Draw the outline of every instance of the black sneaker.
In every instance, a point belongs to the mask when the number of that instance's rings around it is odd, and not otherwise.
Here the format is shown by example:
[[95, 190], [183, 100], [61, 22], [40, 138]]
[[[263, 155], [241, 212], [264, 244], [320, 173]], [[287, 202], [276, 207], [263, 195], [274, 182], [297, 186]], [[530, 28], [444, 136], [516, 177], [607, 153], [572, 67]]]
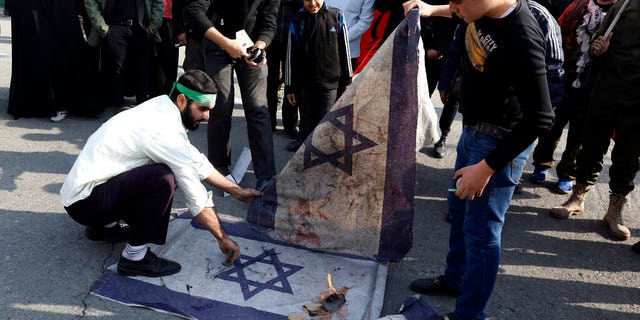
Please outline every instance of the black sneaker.
[[127, 276], [135, 276], [158, 277], [166, 276], [178, 273], [181, 269], [181, 265], [177, 262], [156, 256], [149, 248], [147, 252], [142, 260], [138, 261], [132, 261], [121, 256], [117, 265], [117, 272], [122, 275]]
[[298, 150], [302, 144], [303, 143], [301, 139], [297, 139], [288, 144], [287, 145], [285, 148], [287, 151], [294, 152]]
[[98, 241], [105, 241], [115, 243], [122, 242], [128, 240], [131, 231], [129, 226], [123, 226], [118, 223], [113, 228], [107, 228], [102, 226], [96, 227], [86, 227], [85, 231], [85, 235], [89, 240]]
[[444, 158], [447, 152], [446, 149], [446, 137], [443, 136], [439, 141], [434, 144], [433, 155], [434, 158]]
[[439, 295], [456, 297], [460, 295], [460, 292], [446, 283], [443, 275], [433, 278], [424, 278], [415, 280], [411, 283], [410, 288], [412, 291], [423, 294], [432, 295]]

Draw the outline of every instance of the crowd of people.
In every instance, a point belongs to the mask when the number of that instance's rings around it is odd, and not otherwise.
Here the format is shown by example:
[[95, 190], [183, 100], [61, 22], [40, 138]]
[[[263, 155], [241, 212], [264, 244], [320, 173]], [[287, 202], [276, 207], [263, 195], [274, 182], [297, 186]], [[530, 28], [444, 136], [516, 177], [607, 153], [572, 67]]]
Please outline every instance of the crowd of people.
[[[273, 137], [278, 122], [276, 110], [281, 109], [283, 130], [292, 140], [285, 150], [296, 151], [376, 50], [410, 9], [420, 10], [429, 95], [437, 90], [444, 105], [440, 120], [441, 138], [430, 151], [434, 158], [445, 158], [452, 121], [459, 111], [463, 116], [463, 130], [456, 148], [455, 172], [447, 201], [451, 228], [446, 266], [442, 276], [414, 280], [410, 289], [423, 294], [443, 294], [457, 297], [455, 310], [436, 319], [486, 319], [484, 311], [492, 292], [500, 262], [501, 236], [505, 215], [531, 153], [534, 169], [528, 180], [543, 184], [554, 166], [554, 152], [567, 125], [568, 133], [553, 189], [570, 197], [549, 214], [563, 220], [584, 213], [584, 201], [600, 174], [611, 140], [610, 202], [602, 220], [613, 237], [626, 241], [631, 235], [622, 218], [627, 195], [633, 191], [640, 158], [640, 31], [640, 3], [626, 0], [252, 0], [241, 2], [206, 0], [107, 0], [31, 1], [7, 0], [6, 12], [12, 16], [13, 61], [8, 113], [16, 117], [47, 117], [56, 123], [70, 116], [96, 116], [108, 108], [119, 112], [91, 136], [60, 190], [65, 208], [73, 219], [87, 227], [87, 237], [94, 240], [127, 241], [117, 271], [127, 275], [165, 276], [180, 271], [179, 263], [155, 256], [148, 248], [149, 243], [164, 244], [168, 218], [176, 184], [186, 197], [191, 213], [212, 232], [230, 263], [237, 259], [241, 251], [222, 226], [200, 180], [227, 191], [241, 201], [250, 201], [276, 174]], [[230, 137], [236, 78], [241, 95], [256, 180], [255, 189], [242, 188], [228, 178], [232, 164]], [[207, 157], [191, 146], [183, 129], [193, 130], [207, 120]], [[178, 46], [185, 46], [184, 74], [178, 79]], [[95, 162], [110, 164], [95, 172], [84, 168]], [[106, 144], [130, 147], [95, 153]], [[640, 254], [640, 241], [631, 248]], [[134, 95], [135, 105], [128, 102]]]

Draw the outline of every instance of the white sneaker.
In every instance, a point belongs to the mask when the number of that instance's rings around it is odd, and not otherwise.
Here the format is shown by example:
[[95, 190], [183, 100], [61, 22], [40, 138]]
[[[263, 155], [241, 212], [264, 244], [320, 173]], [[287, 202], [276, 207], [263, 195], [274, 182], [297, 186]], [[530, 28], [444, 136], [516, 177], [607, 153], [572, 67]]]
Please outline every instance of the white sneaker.
[[50, 121], [55, 122], [60, 122], [64, 120], [67, 117], [68, 113], [68, 112], [64, 110], [62, 111], [57, 111], [56, 115], [51, 117], [50, 120]]

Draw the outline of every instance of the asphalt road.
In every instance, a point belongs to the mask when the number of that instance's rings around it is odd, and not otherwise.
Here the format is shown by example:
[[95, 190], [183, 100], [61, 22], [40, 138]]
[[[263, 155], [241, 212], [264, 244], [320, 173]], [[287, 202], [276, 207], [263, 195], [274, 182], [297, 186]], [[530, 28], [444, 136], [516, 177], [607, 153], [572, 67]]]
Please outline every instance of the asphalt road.
[[[0, 16], [0, 319], [176, 319], [171, 316], [144, 309], [124, 306], [88, 294], [89, 288], [107, 266], [115, 262], [123, 246], [92, 242], [84, 239], [83, 228], [68, 217], [59, 201], [58, 191], [66, 174], [87, 137], [112, 114], [110, 110], [97, 119], [69, 118], [60, 123], [53, 123], [46, 119], [14, 119], [6, 113], [11, 70], [10, 19]], [[625, 221], [632, 233], [632, 240], [618, 241], [609, 236], [600, 220], [606, 211], [608, 200], [608, 168], [611, 160], [608, 156], [605, 170], [594, 191], [589, 194], [584, 215], [567, 221], [556, 220], [548, 215], [549, 208], [562, 202], [566, 197], [549, 192], [550, 185], [534, 185], [524, 181], [524, 194], [515, 196], [508, 213], [503, 235], [502, 263], [493, 296], [487, 308], [488, 314], [499, 319], [640, 319], [640, 256], [631, 252], [630, 247], [640, 236], [640, 201], [637, 190], [631, 194], [625, 210]], [[436, 276], [442, 272], [448, 245], [448, 225], [445, 221], [447, 184], [453, 173], [454, 152], [450, 152], [444, 159], [434, 159], [423, 153], [418, 154], [414, 247], [402, 262], [390, 265], [383, 314], [395, 313], [403, 300], [411, 294], [407, 286], [415, 277]], [[241, 108], [236, 108], [233, 127], [234, 157], [246, 144], [246, 126]], [[242, 217], [247, 209], [245, 205], [216, 193], [216, 203], [220, 213]], [[281, 131], [274, 133], [278, 169], [282, 168], [291, 155], [283, 149], [289, 141]], [[450, 298], [428, 297], [428, 301], [440, 312], [454, 309], [455, 300]], [[206, 127], [190, 134], [191, 141], [202, 150], [206, 150]], [[455, 144], [461, 126], [459, 118], [454, 124], [451, 143]], [[242, 184], [253, 187], [255, 181], [251, 173]], [[435, 101], [437, 112], [441, 111], [439, 101]], [[532, 168], [527, 167], [525, 179]]]

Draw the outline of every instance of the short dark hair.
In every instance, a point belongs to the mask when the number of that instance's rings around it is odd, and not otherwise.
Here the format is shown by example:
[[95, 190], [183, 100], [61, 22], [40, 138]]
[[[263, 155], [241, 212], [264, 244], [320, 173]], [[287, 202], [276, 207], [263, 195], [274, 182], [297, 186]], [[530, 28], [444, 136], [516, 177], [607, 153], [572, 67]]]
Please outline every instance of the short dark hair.
[[[189, 89], [202, 93], [209, 94], [214, 94], [218, 92], [213, 81], [206, 73], [200, 70], [189, 70], [180, 77], [177, 82]], [[177, 98], [177, 96], [181, 93], [176, 87], [171, 93], [169, 97], [174, 102]]]

